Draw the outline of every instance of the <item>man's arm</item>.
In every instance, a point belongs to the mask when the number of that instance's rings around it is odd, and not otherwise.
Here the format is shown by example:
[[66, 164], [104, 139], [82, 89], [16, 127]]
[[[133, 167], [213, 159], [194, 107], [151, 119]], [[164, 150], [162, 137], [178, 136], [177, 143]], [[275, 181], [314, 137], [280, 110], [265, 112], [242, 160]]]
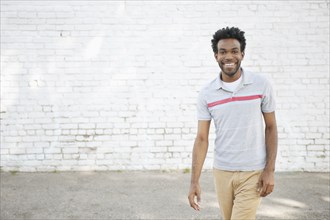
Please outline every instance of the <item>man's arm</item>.
[[270, 113], [263, 113], [265, 124], [266, 126], [265, 131], [266, 153], [266, 165], [263, 172], [260, 177], [259, 182], [259, 184], [260, 196], [264, 197], [271, 193], [273, 191], [274, 187], [274, 178], [275, 164], [277, 152], [277, 127], [275, 115], [275, 111]]
[[[196, 138], [194, 143], [192, 159], [192, 169], [191, 180], [190, 189], [188, 197], [189, 201], [191, 207], [199, 211], [200, 209], [199, 203], [201, 200], [201, 191], [199, 183], [199, 180], [207, 152], [208, 148], [208, 142], [209, 130], [211, 121], [209, 120], [199, 120], [198, 123], [198, 129]], [[197, 197], [197, 204], [195, 201], [195, 197]]]

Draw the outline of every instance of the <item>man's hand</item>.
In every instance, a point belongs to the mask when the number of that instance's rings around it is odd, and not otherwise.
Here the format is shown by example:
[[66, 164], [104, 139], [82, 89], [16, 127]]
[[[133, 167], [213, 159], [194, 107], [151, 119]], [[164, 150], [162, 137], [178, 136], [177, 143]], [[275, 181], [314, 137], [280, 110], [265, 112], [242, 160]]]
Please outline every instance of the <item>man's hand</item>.
[[272, 193], [274, 189], [274, 173], [275, 172], [271, 171], [264, 170], [261, 175], [259, 179], [258, 186], [258, 192], [259, 192], [261, 197], [265, 197]]
[[[190, 189], [190, 191], [188, 197], [189, 202], [191, 207], [197, 211], [200, 211], [201, 194], [201, 189], [199, 184], [198, 183], [196, 184], [191, 184]], [[195, 202], [195, 197], [197, 197], [197, 202]]]

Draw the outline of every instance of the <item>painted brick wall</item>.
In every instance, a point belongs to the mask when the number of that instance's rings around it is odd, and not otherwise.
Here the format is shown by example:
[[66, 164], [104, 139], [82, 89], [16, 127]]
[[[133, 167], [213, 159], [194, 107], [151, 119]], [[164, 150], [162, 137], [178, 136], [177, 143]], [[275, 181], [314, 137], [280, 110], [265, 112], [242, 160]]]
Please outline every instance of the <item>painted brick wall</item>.
[[[214, 32], [223, 26], [237, 26], [246, 32], [247, 46], [243, 67], [267, 76], [273, 83], [277, 99], [277, 117], [279, 129], [279, 148], [277, 169], [289, 171], [299, 170], [316, 171], [329, 171], [329, 1], [131, 1], [1, 1], [1, 169], [6, 170], [34, 171], [75, 170], [170, 169], [190, 168], [191, 163], [191, 153], [197, 126], [195, 105], [198, 92], [204, 84], [216, 77], [219, 71], [211, 50], [210, 41]], [[214, 135], [211, 135], [209, 151], [204, 168], [211, 168]]]

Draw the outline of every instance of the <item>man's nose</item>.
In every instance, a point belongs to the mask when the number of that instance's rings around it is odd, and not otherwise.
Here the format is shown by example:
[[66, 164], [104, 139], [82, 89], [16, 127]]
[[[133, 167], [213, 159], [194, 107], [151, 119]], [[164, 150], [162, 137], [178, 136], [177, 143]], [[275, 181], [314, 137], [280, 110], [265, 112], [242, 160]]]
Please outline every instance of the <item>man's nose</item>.
[[227, 61], [228, 61], [233, 59], [233, 55], [230, 53], [228, 53], [226, 54], [224, 59]]

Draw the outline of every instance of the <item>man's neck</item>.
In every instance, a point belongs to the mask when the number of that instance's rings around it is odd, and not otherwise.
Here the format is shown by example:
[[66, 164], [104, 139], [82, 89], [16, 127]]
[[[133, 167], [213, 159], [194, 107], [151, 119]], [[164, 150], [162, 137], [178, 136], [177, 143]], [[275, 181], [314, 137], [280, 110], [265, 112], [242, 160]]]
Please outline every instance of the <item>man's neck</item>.
[[221, 71], [220, 75], [220, 79], [225, 82], [229, 82], [227, 83], [233, 82], [237, 80], [241, 77], [241, 69], [239, 69], [233, 76], [229, 76], [225, 74], [224, 75]]

